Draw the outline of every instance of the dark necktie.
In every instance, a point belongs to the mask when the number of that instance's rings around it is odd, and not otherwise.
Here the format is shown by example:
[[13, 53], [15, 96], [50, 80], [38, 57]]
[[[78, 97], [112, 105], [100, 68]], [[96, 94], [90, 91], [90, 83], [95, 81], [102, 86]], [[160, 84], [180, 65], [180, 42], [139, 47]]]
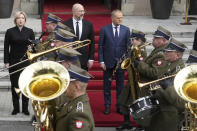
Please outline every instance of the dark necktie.
[[76, 25], [76, 32], [77, 40], [79, 40], [79, 22], [77, 20]]
[[117, 29], [118, 27], [117, 26], [113, 28], [115, 28], [115, 37], [114, 35], [116, 41], [117, 39], [118, 41], [118, 30]]

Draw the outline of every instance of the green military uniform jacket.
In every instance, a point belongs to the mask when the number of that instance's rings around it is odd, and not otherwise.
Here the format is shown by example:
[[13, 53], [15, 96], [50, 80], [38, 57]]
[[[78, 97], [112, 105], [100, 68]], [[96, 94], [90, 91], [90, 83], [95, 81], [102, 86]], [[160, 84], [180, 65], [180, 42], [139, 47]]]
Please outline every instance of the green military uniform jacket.
[[60, 111], [56, 113], [56, 131], [94, 131], [95, 129], [94, 121], [89, 102], [89, 99], [87, 94], [80, 96], [71, 101], [63, 107]]
[[145, 60], [140, 62], [137, 67], [138, 72], [140, 73], [140, 77], [142, 77], [141, 81], [142, 80], [145, 81], [149, 81], [157, 79], [162, 77], [165, 72], [166, 74], [166, 68], [168, 63], [169, 62], [165, 61], [165, 56], [163, 51], [167, 46], [168, 45], [164, 45], [164, 46], [157, 48], [154, 49], [149, 56], [145, 58]]
[[[137, 67], [137, 71], [139, 72], [140, 80], [140, 82], [149, 82], [155, 80], [159, 78], [162, 78], [164, 75], [168, 70], [168, 61], [165, 60], [165, 58], [164, 49], [169, 45], [167, 44], [161, 47], [157, 48], [156, 48], [151, 52], [149, 56], [145, 58], [145, 60], [140, 62]], [[147, 117], [143, 119], [139, 119], [135, 120], [135, 122], [145, 127], [148, 126], [149, 126], [151, 118], [148, 116]], [[142, 87], [140, 90], [139, 96], [143, 97], [149, 95], [150, 95], [149, 90], [150, 89], [146, 87]]]
[[[180, 119], [180, 114], [184, 111], [184, 107], [185, 103], [177, 94], [174, 88], [173, 83], [174, 78], [171, 78], [172, 80], [170, 84], [166, 84], [169, 85], [163, 88], [157, 89], [154, 95], [159, 101], [160, 103], [160, 111], [153, 116], [151, 120], [150, 125], [146, 130], [147, 131], [178, 131], [178, 126]], [[169, 63], [168, 71], [167, 75], [169, 75], [177, 73], [180, 69], [184, 67], [184, 64], [182, 59], [179, 59], [178, 61], [171, 63]], [[165, 83], [165, 80], [164, 81]]]
[[35, 46], [35, 50], [36, 52], [40, 52], [44, 51], [48, 49], [51, 49], [51, 45], [50, 44], [52, 43], [46, 41], [49, 41], [53, 39], [54, 39], [54, 37], [55, 33], [53, 32], [49, 33], [49, 34], [43, 43], [40, 43]]

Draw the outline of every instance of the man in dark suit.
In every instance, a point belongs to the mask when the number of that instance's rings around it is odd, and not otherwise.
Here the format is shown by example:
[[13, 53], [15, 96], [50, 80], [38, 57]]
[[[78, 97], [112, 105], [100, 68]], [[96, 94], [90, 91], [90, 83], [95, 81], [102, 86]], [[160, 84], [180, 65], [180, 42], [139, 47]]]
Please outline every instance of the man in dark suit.
[[83, 41], [83, 40], [87, 39], [91, 40], [89, 47], [87, 46], [77, 49], [82, 55], [80, 56], [79, 57], [81, 65], [81, 69], [82, 68], [86, 70], [90, 69], [93, 65], [94, 59], [94, 49], [95, 45], [94, 34], [93, 25], [88, 21], [83, 19], [85, 12], [83, 5], [77, 3], [73, 5], [72, 10], [73, 14], [73, 18], [72, 18], [68, 20], [63, 22], [63, 24], [64, 24], [71, 28], [72, 30], [71, 32], [75, 34], [77, 37], [73, 39], [75, 40], [79, 40]]
[[[128, 27], [121, 25], [123, 16], [122, 12], [119, 10], [114, 10], [112, 13], [111, 17], [112, 19], [112, 23], [103, 27], [102, 28], [100, 32], [99, 43], [99, 59], [100, 65], [104, 72], [104, 91], [105, 109], [104, 114], [110, 114], [111, 96], [111, 89], [110, 91], [113, 74], [112, 75], [117, 63], [117, 62], [123, 55], [126, 51], [128, 46], [130, 43], [130, 31]], [[124, 85], [124, 70], [123, 70], [119, 67], [116, 71], [115, 73], [116, 77], [116, 89], [117, 93], [116, 94], [116, 98], [118, 99], [122, 89]], [[120, 105], [117, 101], [116, 105], [118, 114], [119, 112], [120, 114]]]

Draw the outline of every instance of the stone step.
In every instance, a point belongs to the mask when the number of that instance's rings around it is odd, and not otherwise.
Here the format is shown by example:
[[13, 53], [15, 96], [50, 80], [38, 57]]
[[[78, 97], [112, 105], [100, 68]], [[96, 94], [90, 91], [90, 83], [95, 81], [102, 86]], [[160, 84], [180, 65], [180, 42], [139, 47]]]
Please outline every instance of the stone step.
[[0, 89], [5, 89], [3, 88], [7, 89], [5, 88], [10, 88], [11, 86], [10, 80], [8, 79], [7, 79], [3, 81], [0, 81]]

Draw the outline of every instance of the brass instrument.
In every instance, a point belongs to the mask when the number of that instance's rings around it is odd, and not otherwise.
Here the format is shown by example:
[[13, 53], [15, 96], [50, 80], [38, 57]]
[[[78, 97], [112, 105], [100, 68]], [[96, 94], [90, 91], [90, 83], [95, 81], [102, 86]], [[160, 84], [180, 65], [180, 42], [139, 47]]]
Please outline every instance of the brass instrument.
[[[24, 60], [19, 62], [12, 65], [7, 68], [4, 68], [0, 69], [0, 73], [1, 72], [7, 69], [7, 70], [15, 66], [25, 62], [29, 60], [30, 59], [26, 59]], [[43, 43], [43, 44], [48, 43], [54, 42], [56, 40], [52, 39], [49, 39], [49, 40]], [[31, 52], [29, 50], [26, 52]], [[25, 56], [25, 55], [24, 54], [24, 56]], [[1, 78], [2, 78], [2, 77], [1, 76]]]
[[[153, 42], [148, 42], [150, 43], [146, 43], [139, 47], [137, 46], [133, 46], [133, 51], [132, 54], [133, 54], [133, 58], [136, 59], [140, 58], [142, 55], [141, 49], [148, 45], [149, 45]], [[121, 66], [121, 64], [124, 60], [128, 58], [128, 53], [130, 53], [131, 49], [132, 44], [131, 46], [130, 44], [130, 46], [128, 46], [126, 53], [125, 52], [119, 60], [118, 60], [115, 68], [113, 72], [113, 75], [115, 73], [117, 69]]]
[[[28, 60], [31, 61], [35, 60], [37, 58], [46, 54], [57, 50], [61, 48], [73, 48], [74, 49], [83, 47], [89, 45], [91, 41], [89, 40], [85, 40], [83, 41], [79, 41], [71, 42], [67, 44], [57, 47], [55, 47], [51, 49], [37, 53], [29, 53], [31, 52], [27, 51]], [[85, 43], [87, 44], [82, 44]]]
[[54, 125], [55, 108], [55, 104], [54, 99], [56, 98], [65, 92], [68, 86], [70, 81], [70, 77], [68, 72], [66, 68], [62, 65], [56, 62], [50, 61], [40, 61], [30, 65], [23, 70], [19, 78], [19, 83], [18, 81], [20, 91], [27, 97], [31, 99], [32, 99], [32, 106], [34, 110], [37, 122], [33, 124], [38, 131], [54, 131]]
[[[139, 77], [137, 72], [136, 70], [131, 63], [132, 60], [139, 59], [142, 55], [141, 49], [145, 47], [146, 46], [151, 44], [151, 42], [147, 43], [146, 43], [141, 46], [137, 47], [139, 46], [134, 46], [132, 52], [132, 56], [133, 56], [131, 60], [131, 58], [127, 58], [122, 61], [121, 63], [121, 67], [122, 69], [126, 69], [128, 73], [129, 85], [130, 83], [132, 98], [133, 101], [137, 99], [139, 95], [138, 93], [139, 93], [134, 81], [137, 80], [138, 82], [138, 77]], [[135, 79], [133, 78], [136, 77]]]
[[[77, 49], [88, 45], [92, 42], [89, 40], [85, 40], [83, 41], [77, 41], [68, 43], [68, 44], [57, 47], [55, 47], [51, 49], [37, 53], [32, 53], [28, 51], [27, 52], [28, 59], [26, 59], [13, 65], [12, 64], [9, 68], [5, 68], [8, 69], [19, 64], [23, 63], [27, 61], [33, 62], [35, 60], [39, 57], [51, 52], [55, 51], [61, 48], [68, 48]], [[18, 69], [20, 70], [17, 70], [8, 74], [9, 75], [10, 75], [22, 70], [23, 69]], [[0, 78], [2, 78], [6, 76], [8, 75], [5, 75], [5, 76], [1, 76]], [[2, 69], [1, 71], [0, 69], [0, 72], [4, 70], [6, 69]], [[83, 44], [84, 43], [86, 44]]]
[[182, 127], [182, 130], [186, 129], [190, 131], [196, 131], [197, 129], [197, 76], [197, 65], [191, 65], [184, 68], [178, 72], [174, 80], [174, 87], [176, 92], [181, 98], [187, 102], [185, 106], [186, 108], [186, 114], [187, 114], [185, 118], [186, 120], [185, 127]]
[[144, 48], [149, 45], [153, 43], [151, 42], [147, 42], [149, 43], [146, 43], [140, 46], [133, 46], [133, 54], [132, 52], [133, 56], [134, 59], [138, 59], [142, 56], [142, 52], [141, 49]]
[[132, 67], [131, 69], [132, 63], [131, 65], [131, 60], [132, 59], [128, 58], [126, 59], [122, 62], [121, 67], [122, 69], [126, 69], [128, 73], [128, 77], [131, 90], [132, 98], [133, 101], [137, 99], [138, 95], [137, 94], [137, 90], [135, 86], [133, 85], [135, 85], [134, 81], [134, 77], [133, 72], [134, 74]]
[[155, 80], [148, 82], [144, 83], [138, 82], [138, 87], [141, 88], [145, 86], [147, 86], [158, 82], [169, 78], [177, 76], [175, 75], [177, 74], [172, 74], [174, 75], [171, 75], [164, 77], [160, 79]]

